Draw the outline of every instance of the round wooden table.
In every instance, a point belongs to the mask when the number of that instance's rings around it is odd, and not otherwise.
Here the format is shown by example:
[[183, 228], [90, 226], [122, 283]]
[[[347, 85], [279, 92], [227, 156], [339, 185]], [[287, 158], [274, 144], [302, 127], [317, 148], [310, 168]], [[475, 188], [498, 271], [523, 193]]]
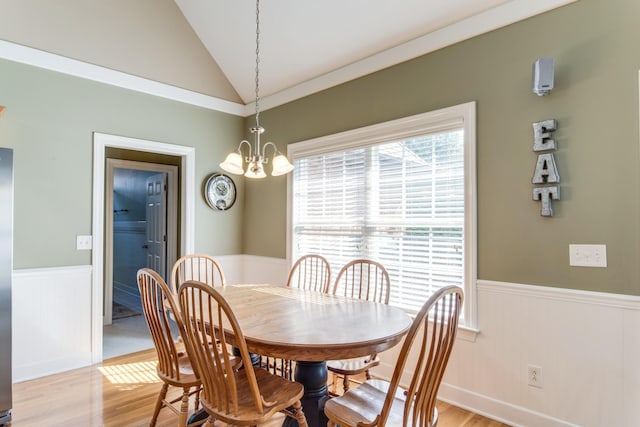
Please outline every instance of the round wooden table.
[[[304, 385], [305, 394], [302, 400], [303, 408], [310, 427], [326, 426], [327, 420], [323, 413], [324, 403], [328, 398], [326, 361], [365, 356], [386, 350], [398, 344], [411, 325], [411, 318], [402, 310], [391, 306], [298, 289], [268, 285], [229, 285], [217, 289], [229, 303], [242, 329], [248, 348], [251, 352], [267, 356], [296, 360], [294, 379]], [[296, 421], [288, 418], [285, 424], [297, 425]]]

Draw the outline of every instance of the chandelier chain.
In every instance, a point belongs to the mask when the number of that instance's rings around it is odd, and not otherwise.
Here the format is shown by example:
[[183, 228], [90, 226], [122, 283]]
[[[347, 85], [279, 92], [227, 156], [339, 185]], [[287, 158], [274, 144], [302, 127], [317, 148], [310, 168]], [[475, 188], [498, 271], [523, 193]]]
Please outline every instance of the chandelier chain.
[[259, 0], [256, 0], [256, 57], [255, 80], [255, 103], [256, 127], [259, 128], [260, 127], [259, 120], [259, 100], [260, 102], [259, 93], [259, 50], [259, 38], [260, 34], [259, 17], [260, 10], [259, 5]]
[[[223, 170], [235, 174], [242, 174], [246, 177], [254, 179], [258, 179], [266, 177], [263, 165], [268, 163], [268, 159], [266, 156], [266, 150], [269, 146], [273, 150], [272, 165], [272, 176], [277, 176], [284, 175], [292, 171], [294, 167], [282, 153], [281, 154], [276, 145], [272, 142], [268, 142], [263, 145], [261, 151], [260, 134], [265, 131], [260, 125], [259, 120], [260, 110], [259, 106], [260, 102], [259, 84], [260, 46], [260, 0], [256, 0], [256, 45], [255, 52], [256, 56], [255, 65], [255, 112], [256, 126], [249, 129], [254, 136], [253, 146], [248, 140], [242, 140], [239, 145], [236, 151], [228, 154], [224, 161], [219, 165]], [[243, 158], [242, 148], [246, 144], [250, 150], [248, 156]], [[244, 168], [245, 161], [247, 165], [246, 171]]]

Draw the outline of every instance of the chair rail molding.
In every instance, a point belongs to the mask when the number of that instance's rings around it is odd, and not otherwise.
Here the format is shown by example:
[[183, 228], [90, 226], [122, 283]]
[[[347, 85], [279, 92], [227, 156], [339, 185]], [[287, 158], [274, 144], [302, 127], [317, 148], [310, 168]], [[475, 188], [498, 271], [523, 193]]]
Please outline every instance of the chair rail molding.
[[477, 287], [479, 291], [525, 297], [531, 297], [547, 299], [551, 300], [584, 304], [588, 304], [640, 311], [640, 296], [588, 291], [572, 289], [522, 284], [484, 280], [477, 280]]

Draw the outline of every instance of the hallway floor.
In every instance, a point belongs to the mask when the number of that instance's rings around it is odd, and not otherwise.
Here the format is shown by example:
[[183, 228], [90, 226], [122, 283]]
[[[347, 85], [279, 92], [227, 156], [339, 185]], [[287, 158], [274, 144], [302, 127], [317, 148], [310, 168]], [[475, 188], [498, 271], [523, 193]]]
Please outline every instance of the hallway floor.
[[103, 331], [103, 359], [108, 359], [113, 357], [132, 353], [152, 348], [154, 347], [144, 316], [140, 315], [116, 320], [110, 325], [105, 325]]
[[118, 282], [114, 282], [113, 291], [113, 298], [114, 302], [121, 304], [140, 314], [113, 320], [112, 325], [105, 325], [103, 331], [103, 359], [108, 359], [113, 357], [132, 353], [148, 349], [153, 348], [153, 343], [143, 315], [140, 299], [137, 286], [126, 285]]

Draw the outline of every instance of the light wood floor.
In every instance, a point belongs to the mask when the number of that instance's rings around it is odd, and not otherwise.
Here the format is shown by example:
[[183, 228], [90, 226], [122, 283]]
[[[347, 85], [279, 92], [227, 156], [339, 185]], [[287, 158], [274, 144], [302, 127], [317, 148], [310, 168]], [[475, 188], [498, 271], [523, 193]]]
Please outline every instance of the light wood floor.
[[[15, 384], [13, 390], [12, 427], [48, 426], [83, 427], [95, 426], [118, 427], [128, 427], [147, 426], [161, 385], [155, 373], [155, 350], [149, 350], [108, 360], [101, 364], [47, 377]], [[440, 413], [439, 427], [502, 427], [506, 425], [441, 402], [437, 405]], [[175, 426], [177, 419], [173, 412], [163, 408], [158, 423], [158, 427]], [[278, 416], [264, 426], [276, 427], [281, 425], [282, 417]]]

